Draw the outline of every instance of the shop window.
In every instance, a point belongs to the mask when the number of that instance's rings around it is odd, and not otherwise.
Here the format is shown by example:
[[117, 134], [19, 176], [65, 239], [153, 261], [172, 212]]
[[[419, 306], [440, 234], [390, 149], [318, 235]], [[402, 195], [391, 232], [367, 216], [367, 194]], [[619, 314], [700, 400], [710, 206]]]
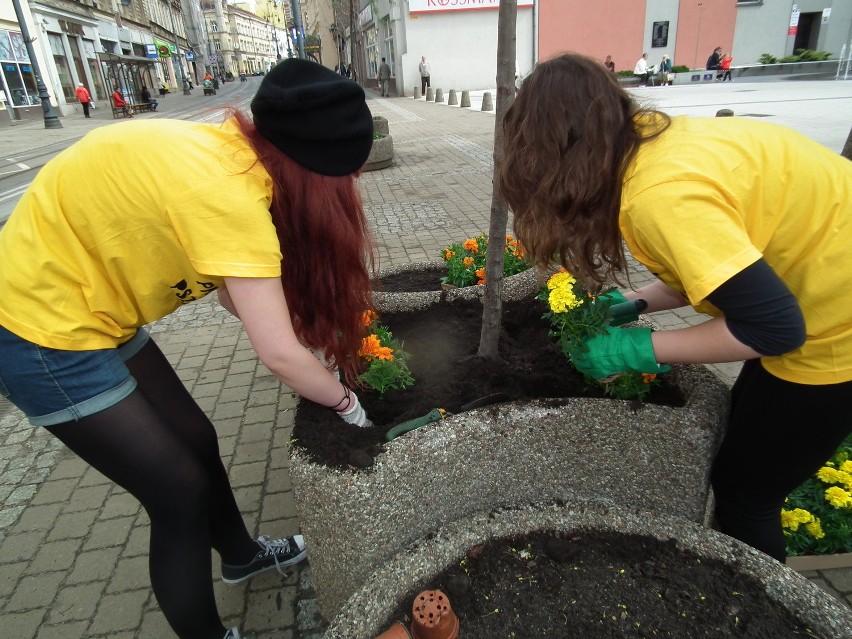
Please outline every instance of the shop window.
[[65, 51], [63, 45], [61, 36], [57, 34], [48, 34], [48, 38], [56, 67], [59, 81], [66, 100], [71, 101], [74, 99], [74, 85]]
[[378, 59], [377, 36], [375, 26], [371, 26], [365, 33], [366, 52], [368, 69], [367, 76], [373, 78], [377, 77], [378, 69]]

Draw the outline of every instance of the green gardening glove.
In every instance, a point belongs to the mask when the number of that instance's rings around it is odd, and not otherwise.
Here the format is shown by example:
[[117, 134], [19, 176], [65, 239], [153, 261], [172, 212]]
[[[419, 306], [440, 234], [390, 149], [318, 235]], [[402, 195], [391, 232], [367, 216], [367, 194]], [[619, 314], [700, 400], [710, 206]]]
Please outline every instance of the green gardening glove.
[[651, 329], [643, 327], [626, 329], [609, 327], [603, 327], [605, 332], [585, 340], [584, 347], [573, 348], [570, 352], [571, 360], [578, 371], [595, 379], [603, 379], [615, 373], [621, 373], [630, 370], [651, 374], [663, 373], [670, 370], [670, 366], [658, 364], [654, 356], [651, 339]]
[[597, 300], [610, 302], [609, 310], [610, 325], [617, 326], [638, 320], [639, 314], [637, 307], [629, 302], [620, 291], [616, 289], [601, 294], [597, 296]]

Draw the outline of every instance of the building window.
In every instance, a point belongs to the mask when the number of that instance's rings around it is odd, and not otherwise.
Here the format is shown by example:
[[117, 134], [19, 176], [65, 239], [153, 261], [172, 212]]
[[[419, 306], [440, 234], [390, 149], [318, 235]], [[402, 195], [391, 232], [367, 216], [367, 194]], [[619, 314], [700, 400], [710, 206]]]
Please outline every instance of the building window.
[[6, 103], [21, 107], [39, 104], [38, 93], [22, 36], [20, 32], [13, 32], [0, 30], [0, 66], [2, 70], [3, 80], [0, 84], [0, 89], [4, 89], [6, 94], [5, 99]]
[[388, 17], [387, 16], [381, 21], [384, 40], [384, 50], [386, 53], [387, 62], [391, 69], [395, 69], [395, 49], [392, 26]]
[[365, 33], [367, 64], [367, 77], [377, 78], [378, 68], [378, 61], [377, 38], [375, 26], [371, 26]]
[[56, 67], [59, 81], [66, 100], [72, 100], [74, 97], [74, 86], [65, 50], [64, 49], [61, 36], [57, 34], [52, 34], [48, 33], [48, 38]]

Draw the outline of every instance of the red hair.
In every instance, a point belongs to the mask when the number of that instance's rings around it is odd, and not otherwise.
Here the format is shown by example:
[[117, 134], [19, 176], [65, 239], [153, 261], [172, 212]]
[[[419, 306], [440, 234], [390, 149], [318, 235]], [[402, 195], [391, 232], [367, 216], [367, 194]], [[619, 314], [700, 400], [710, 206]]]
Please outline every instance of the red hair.
[[234, 110], [234, 116], [273, 181], [273, 196], [270, 210], [277, 232], [283, 256], [281, 278], [295, 332], [303, 343], [322, 352], [329, 361], [333, 360], [348, 381], [353, 384], [361, 371], [357, 355], [365, 329], [362, 319], [365, 311], [372, 308], [370, 273], [374, 263], [374, 249], [354, 175], [335, 177], [318, 174], [301, 166], [264, 138], [245, 114]]

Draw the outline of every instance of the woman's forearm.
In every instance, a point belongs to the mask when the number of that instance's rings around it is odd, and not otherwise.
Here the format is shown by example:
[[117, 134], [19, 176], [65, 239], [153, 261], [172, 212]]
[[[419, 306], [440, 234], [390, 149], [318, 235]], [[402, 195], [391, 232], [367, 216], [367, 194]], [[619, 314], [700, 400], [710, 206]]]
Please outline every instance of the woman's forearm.
[[716, 363], [741, 361], [761, 357], [761, 355], [735, 338], [728, 329], [724, 318], [717, 317], [698, 325], [683, 329], [652, 332], [651, 338], [655, 357], [659, 363]]
[[638, 299], [643, 299], [648, 303], [648, 307], [644, 312], [649, 313], [683, 307], [688, 305], [688, 301], [679, 293], [660, 280], [657, 280], [636, 290], [626, 290], [622, 292], [626, 299], [630, 301]]

